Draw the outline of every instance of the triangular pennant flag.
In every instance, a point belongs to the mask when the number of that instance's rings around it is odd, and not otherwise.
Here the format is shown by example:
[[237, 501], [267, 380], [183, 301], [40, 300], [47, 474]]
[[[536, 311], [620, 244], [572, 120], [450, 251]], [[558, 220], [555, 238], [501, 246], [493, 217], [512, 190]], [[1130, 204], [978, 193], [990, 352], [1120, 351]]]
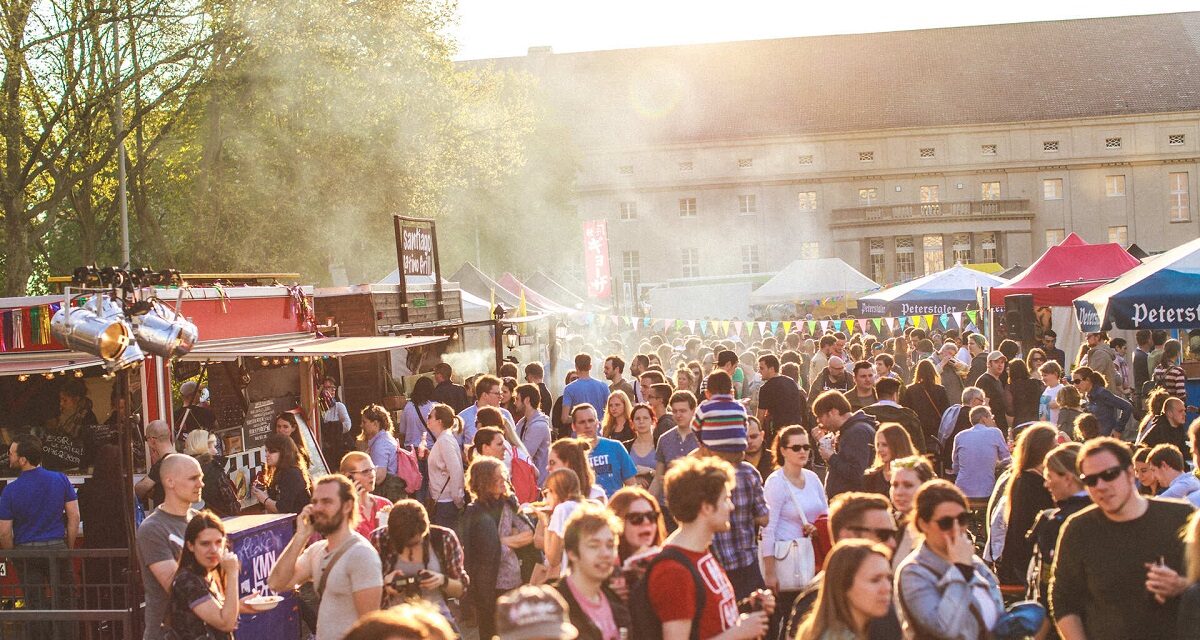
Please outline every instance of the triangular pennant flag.
[[853, 333], [855, 321], [854, 319], [847, 319], [846, 322], [847, 331], [851, 333]]
[[670, 331], [674, 324], [676, 319], [663, 319], [663, 331]]
[[808, 329], [810, 334], [815, 334], [816, 330], [817, 322], [810, 319], [807, 323]]
[[701, 335], [706, 335], [708, 327], [708, 320], [700, 320], [698, 324]]
[[740, 335], [741, 327], [741, 323], [737, 321], [733, 321], [731, 324], [731, 333], [735, 335]]
[[626, 322], [629, 327], [632, 328], [634, 327], [634, 319], [631, 315], [626, 317]]
[[908, 321], [908, 318], [901, 316], [898, 319], [899, 325], [901, 329], [907, 328], [906, 327], [906, 325]]
[[966, 313], [971, 324], [976, 324], [977, 316], [977, 310], [967, 310]]
[[943, 329], [948, 328], [948, 322], [949, 318], [948, 314], [940, 314], [939, 321]]
[[765, 336], [767, 332], [767, 321], [759, 321], [758, 324], [759, 331], [761, 336]]
[[783, 329], [785, 334], [790, 333], [793, 323], [792, 321], [783, 321]]
[[652, 319], [648, 317], [642, 318], [643, 326], [648, 329], [652, 324]]
[[688, 320], [687, 322], [687, 326], [690, 333], [694, 333], [695, 332], [696, 322], [695, 320]]
[[730, 331], [730, 321], [726, 320], [721, 321], [721, 330], [723, 335], [728, 336]]
[[934, 315], [928, 314], [923, 317], [925, 317], [925, 323], [928, 329], [932, 329], [933, 327]]
[[920, 316], [910, 316], [908, 319], [913, 327], [919, 327], [921, 318]]
[[828, 320], [819, 321], [822, 333], [828, 331], [830, 323]]
[[835, 331], [841, 331], [843, 327], [844, 322], [840, 319], [832, 321], [835, 329]]
[[962, 329], [962, 320], [963, 312], [955, 312], [952, 314], [956, 327]]
[[678, 318], [675, 322], [675, 329], [678, 331], [682, 331], [682, 330], [685, 325], [684, 321]]
[[772, 333], [777, 333], [780, 325], [780, 321], [771, 321], [770, 324], [770, 328]]
[[893, 317], [885, 317], [884, 321], [888, 328], [889, 332], [894, 331], [896, 324], [896, 319]]
[[879, 318], [873, 318], [872, 321], [875, 328], [876, 332], [880, 332], [882, 329], [882, 320]]

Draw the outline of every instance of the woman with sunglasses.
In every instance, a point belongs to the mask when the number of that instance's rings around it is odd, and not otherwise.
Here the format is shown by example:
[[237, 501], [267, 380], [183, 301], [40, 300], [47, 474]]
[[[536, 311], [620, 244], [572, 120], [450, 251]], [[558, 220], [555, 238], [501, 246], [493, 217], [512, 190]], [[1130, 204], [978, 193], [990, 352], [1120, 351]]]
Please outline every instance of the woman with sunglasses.
[[828, 502], [824, 488], [818, 476], [806, 467], [813, 452], [807, 430], [799, 425], [790, 425], [780, 429], [775, 444], [775, 455], [783, 465], [770, 475], [764, 483], [763, 492], [769, 511], [769, 520], [762, 532], [760, 551], [765, 585], [777, 593], [777, 610], [790, 611], [793, 602], [801, 590], [811, 579], [813, 575], [783, 575], [777, 569], [787, 560], [786, 566], [796, 567], [788, 556], [796, 552], [799, 546], [812, 546], [817, 519], [828, 514]]
[[915, 496], [919, 488], [936, 477], [933, 466], [928, 459], [923, 456], [916, 455], [895, 459], [890, 463], [891, 473], [891, 483], [889, 495], [893, 506], [893, 513], [900, 535], [895, 552], [892, 557], [892, 565], [895, 570], [914, 548], [914, 542], [918, 534], [912, 521], [912, 512]]
[[1004, 606], [996, 577], [976, 555], [967, 527], [969, 516], [966, 497], [960, 489], [946, 481], [938, 479], [927, 483], [916, 493], [914, 522], [921, 535], [921, 540], [914, 552], [901, 563], [896, 576], [898, 612], [906, 629], [906, 637], [942, 640], [972, 640], [988, 637]]
[[874, 466], [864, 473], [863, 484], [863, 490], [867, 492], [888, 495], [891, 481], [891, 473], [890, 464], [892, 460], [911, 456], [916, 453], [908, 433], [900, 424], [892, 422], [885, 422], [880, 426], [875, 435], [875, 457]]
[[628, 599], [629, 588], [640, 581], [649, 565], [649, 561], [655, 556], [667, 534], [664, 519], [658, 502], [648, 491], [640, 487], [630, 486], [621, 489], [614, 493], [607, 506], [622, 521], [623, 527], [617, 548], [619, 565], [610, 578], [608, 586], [624, 599]]

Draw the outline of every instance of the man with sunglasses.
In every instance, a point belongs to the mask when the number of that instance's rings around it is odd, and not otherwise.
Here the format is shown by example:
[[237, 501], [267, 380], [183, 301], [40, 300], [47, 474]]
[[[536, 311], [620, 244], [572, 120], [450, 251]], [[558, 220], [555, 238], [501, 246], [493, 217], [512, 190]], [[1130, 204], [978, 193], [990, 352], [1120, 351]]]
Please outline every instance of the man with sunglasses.
[[1068, 518], [1061, 531], [1052, 571], [1050, 606], [1060, 634], [1065, 640], [1175, 639], [1179, 596], [1188, 584], [1181, 575], [1185, 546], [1179, 535], [1192, 512], [1191, 505], [1180, 501], [1145, 497], [1136, 490], [1130, 450], [1124, 443], [1112, 437], [1101, 437], [1088, 441], [1081, 450], [1075, 467], [1094, 505]]

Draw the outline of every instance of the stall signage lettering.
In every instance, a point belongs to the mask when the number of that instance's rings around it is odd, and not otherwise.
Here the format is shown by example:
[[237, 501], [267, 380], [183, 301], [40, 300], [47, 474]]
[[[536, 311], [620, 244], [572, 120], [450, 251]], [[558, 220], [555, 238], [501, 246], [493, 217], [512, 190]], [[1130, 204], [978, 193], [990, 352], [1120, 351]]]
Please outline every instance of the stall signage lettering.
[[412, 301], [413, 307], [418, 308], [424, 308], [428, 306], [428, 300], [425, 298], [414, 298]]
[[584, 221], [584, 240], [586, 283], [588, 298], [605, 299], [611, 297], [612, 287], [609, 259], [606, 221], [601, 220]]
[[431, 229], [413, 226], [403, 226], [402, 231], [402, 275], [433, 275], [433, 239]]
[[1152, 307], [1143, 303], [1136, 303], [1132, 305], [1133, 309], [1132, 319], [1135, 327], [1140, 326], [1144, 323], [1195, 323], [1200, 321], [1200, 305], [1189, 307], [1166, 307], [1161, 305], [1157, 307]]

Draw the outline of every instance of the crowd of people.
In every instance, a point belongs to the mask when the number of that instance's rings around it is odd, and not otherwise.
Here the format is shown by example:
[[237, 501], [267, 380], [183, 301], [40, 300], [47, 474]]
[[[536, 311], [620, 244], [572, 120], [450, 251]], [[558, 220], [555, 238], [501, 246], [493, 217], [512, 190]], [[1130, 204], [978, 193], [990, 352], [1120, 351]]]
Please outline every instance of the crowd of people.
[[[1132, 356], [1121, 339], [1093, 333], [1070, 362], [1049, 331], [1037, 348], [1006, 340], [993, 349], [981, 333], [908, 329], [888, 336], [792, 333], [751, 342], [656, 335], [596, 348], [580, 343], [561, 395], [552, 394], [539, 363], [471, 376], [461, 385], [447, 363], [418, 381], [403, 410], [394, 414], [374, 404], [361, 411], [361, 437], [352, 444], [345, 405], [327, 397], [324, 455], [337, 472], [311, 477], [312, 459], [293, 417], [281, 413], [266, 444], [266, 468], [250, 491], [269, 513], [296, 513], [296, 532], [269, 574], [270, 592], [296, 592], [306, 631], [319, 640], [458, 637], [472, 629], [486, 639], [799, 638], [806, 640], [909, 638], [959, 639], [1045, 637], [1108, 639], [1200, 637], [1200, 483], [1200, 419], [1187, 425], [1179, 341], [1141, 331]], [[220, 517], [227, 514], [208, 431], [193, 428], [180, 449], [167, 423], [151, 423], [145, 432], [153, 466], [136, 493], [157, 505], [135, 532], [145, 589], [146, 637], [231, 638], [240, 614], [253, 614], [257, 593], [238, 598], [238, 558], [230, 553]], [[23, 472], [0, 496], [0, 546], [69, 545], [79, 510], [71, 486], [39, 466], [40, 444], [32, 436], [13, 443], [9, 460]]]

